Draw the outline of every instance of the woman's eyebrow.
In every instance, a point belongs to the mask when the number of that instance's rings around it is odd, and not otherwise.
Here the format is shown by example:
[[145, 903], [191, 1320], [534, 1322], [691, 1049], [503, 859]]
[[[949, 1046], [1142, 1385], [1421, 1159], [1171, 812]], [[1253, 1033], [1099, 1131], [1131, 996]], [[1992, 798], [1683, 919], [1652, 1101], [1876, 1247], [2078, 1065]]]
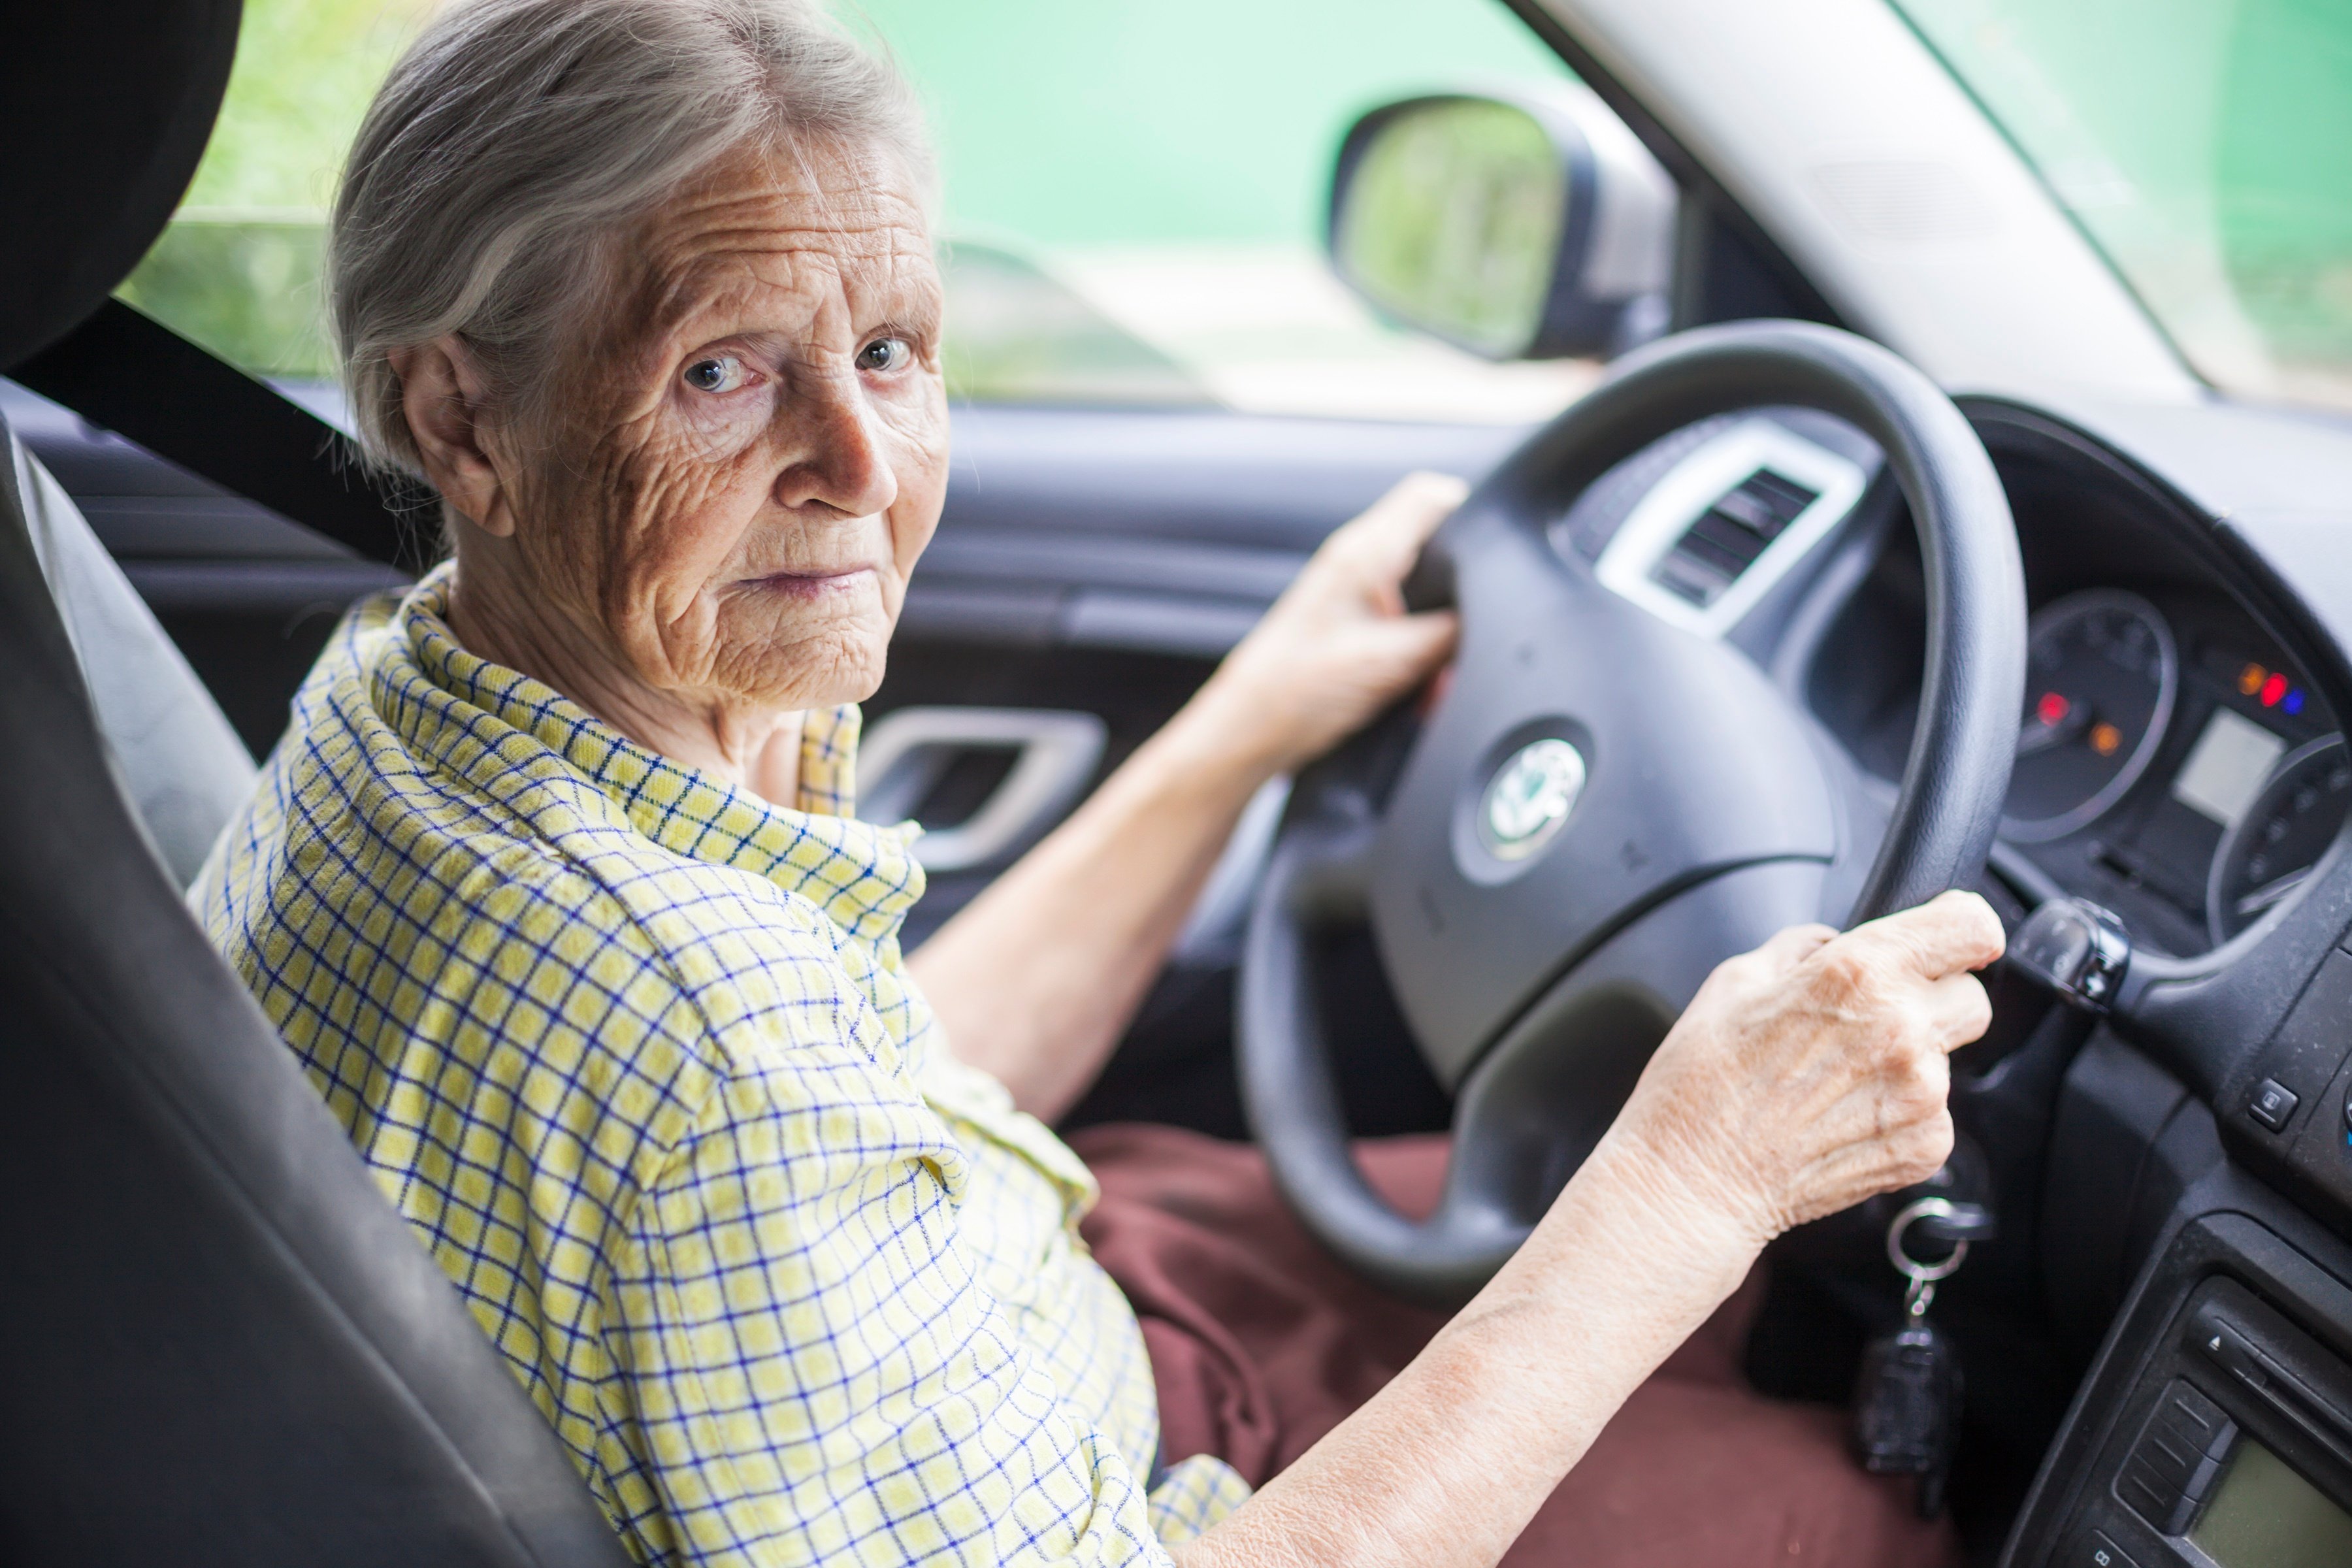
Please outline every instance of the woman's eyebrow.
[[940, 330], [944, 312], [943, 300], [938, 289], [919, 287], [912, 289], [895, 291], [877, 324], [925, 335], [935, 334]]
[[[812, 315], [811, 294], [761, 276], [738, 255], [696, 257], [648, 283], [647, 327], [667, 337], [740, 337], [748, 340], [803, 335]], [[856, 258], [838, 268], [836, 280], [820, 285], [820, 291], [840, 290], [860, 334], [888, 325], [925, 334], [940, 331], [945, 305], [940, 282], [879, 258]], [[790, 322], [779, 320], [772, 303], [779, 296], [796, 301]]]

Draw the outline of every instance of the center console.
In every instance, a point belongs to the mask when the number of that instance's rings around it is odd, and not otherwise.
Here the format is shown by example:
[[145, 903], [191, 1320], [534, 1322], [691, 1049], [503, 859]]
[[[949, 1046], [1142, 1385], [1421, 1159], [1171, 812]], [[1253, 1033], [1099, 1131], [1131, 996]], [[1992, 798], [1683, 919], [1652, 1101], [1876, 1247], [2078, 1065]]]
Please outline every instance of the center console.
[[2200, 1194], [2203, 1214], [2181, 1226], [2148, 1270], [2086, 1384], [2013, 1540], [2034, 1546], [2010, 1553], [2011, 1568], [2344, 1568], [2352, 1563], [2352, 1251], [2281, 1205], [2235, 1172]]
[[[2352, 1568], [2352, 947], [2332, 946], [2269, 1037], [2241, 1056], [2206, 1100], [2179, 1089], [2182, 1119], [2200, 1123], [2213, 1155], [2158, 1199], [2165, 1220], [2142, 1231], [2131, 1255], [2144, 1258], [2011, 1533], [2002, 1568]], [[2111, 1201], [2095, 1198], [2064, 1233], [2081, 1253], [2105, 1226], [2134, 1228]], [[2077, 1071], [2106, 1059], [2086, 1049]]]

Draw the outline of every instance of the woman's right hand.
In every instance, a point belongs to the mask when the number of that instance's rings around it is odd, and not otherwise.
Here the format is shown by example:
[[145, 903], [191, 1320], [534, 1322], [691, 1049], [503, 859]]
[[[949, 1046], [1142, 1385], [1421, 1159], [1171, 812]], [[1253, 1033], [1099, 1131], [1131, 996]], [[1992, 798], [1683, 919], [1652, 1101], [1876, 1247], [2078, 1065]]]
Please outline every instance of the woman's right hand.
[[1179, 1552], [1185, 1568], [1248, 1568], [1299, 1563], [1478, 1568], [1492, 1564], [1644, 1377], [1735, 1289], [1765, 1241], [1785, 1228], [1933, 1173], [1951, 1148], [1946, 1054], [1987, 1027], [1990, 1003], [1972, 973], [2002, 952], [2002, 928], [1980, 898], [1954, 892], [1842, 935], [1822, 927], [1795, 928], [1717, 969], [1658, 1049], [1619, 1119], [1517, 1255], [1401, 1373], [1235, 1513]]
[[1990, 906], [1974, 893], [1954, 891], [1841, 934], [1821, 926], [1792, 928], [1715, 970], [1654, 1055], [1611, 1134], [1648, 1174], [1739, 1226], [1756, 1247], [1792, 1226], [1932, 1175], [1952, 1149], [1948, 1052], [1981, 1037], [1990, 1019], [1990, 1000], [1974, 973], [2003, 952], [2004, 931]]

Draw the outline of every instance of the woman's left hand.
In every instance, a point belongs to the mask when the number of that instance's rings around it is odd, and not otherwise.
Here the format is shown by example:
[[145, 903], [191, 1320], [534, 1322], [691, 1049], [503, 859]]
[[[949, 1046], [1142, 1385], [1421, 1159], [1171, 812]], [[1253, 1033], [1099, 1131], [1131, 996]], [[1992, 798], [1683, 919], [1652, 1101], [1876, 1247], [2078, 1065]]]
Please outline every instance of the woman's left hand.
[[1021, 1108], [1051, 1121], [1068, 1109], [1094, 1079], [1164, 959], [1247, 801], [1263, 783], [1318, 755], [1428, 676], [1450, 655], [1456, 625], [1452, 613], [1406, 614], [1400, 590], [1423, 543], [1466, 493], [1460, 479], [1416, 473], [1328, 539], [1276, 603], [1172, 721], [1129, 758], [1076, 812], [949, 921], [910, 960], [958, 1056], [1004, 1081]]
[[1456, 634], [1456, 617], [1449, 611], [1407, 614], [1401, 587], [1432, 533], [1463, 501], [1468, 487], [1458, 478], [1420, 471], [1402, 480], [1369, 510], [1331, 534], [1253, 631], [1234, 649], [1195, 700], [1193, 709], [1257, 777], [1294, 771], [1321, 754], [1433, 673], [1451, 655]]

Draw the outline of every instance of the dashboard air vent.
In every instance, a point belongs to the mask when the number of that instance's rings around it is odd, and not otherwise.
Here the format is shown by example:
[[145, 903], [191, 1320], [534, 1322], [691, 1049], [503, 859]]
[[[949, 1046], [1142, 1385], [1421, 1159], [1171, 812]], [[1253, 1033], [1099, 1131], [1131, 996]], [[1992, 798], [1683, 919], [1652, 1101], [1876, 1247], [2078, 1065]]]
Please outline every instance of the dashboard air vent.
[[1818, 499], [1820, 492], [1766, 468], [1758, 468], [1708, 507], [1654, 564], [1651, 580], [1685, 601], [1701, 607], [1711, 605], [1792, 521]]

